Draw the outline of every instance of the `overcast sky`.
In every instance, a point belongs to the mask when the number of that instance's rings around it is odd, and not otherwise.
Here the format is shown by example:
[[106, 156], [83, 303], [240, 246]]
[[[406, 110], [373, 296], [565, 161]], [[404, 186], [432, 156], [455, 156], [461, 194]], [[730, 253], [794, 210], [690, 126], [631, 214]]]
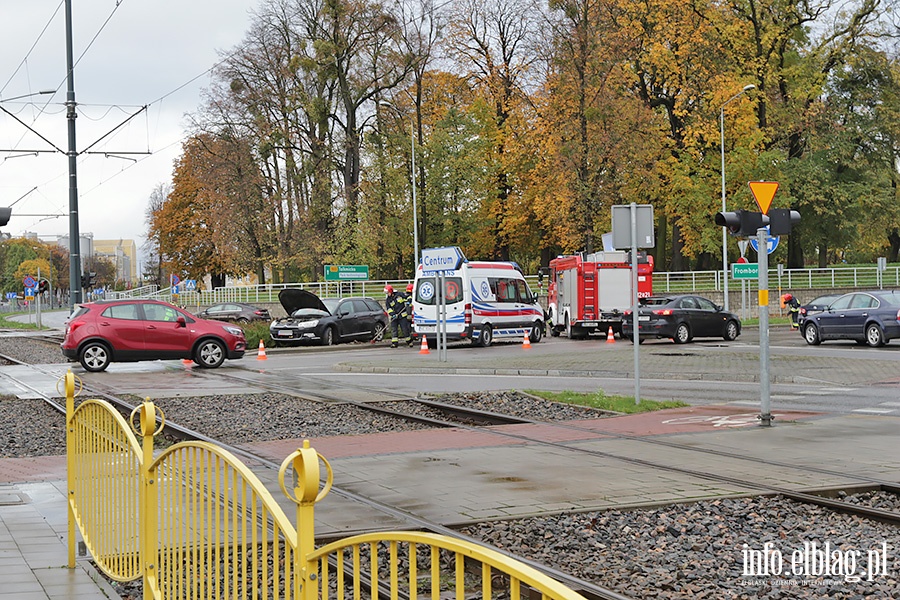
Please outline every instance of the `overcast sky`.
[[[203, 73], [240, 44], [250, 23], [250, 10], [258, 5], [258, 0], [72, 0], [75, 99], [79, 106], [76, 130], [78, 204], [80, 233], [92, 233], [95, 239], [133, 239], [139, 246], [144, 241], [147, 200], [157, 184], [171, 181], [172, 167], [185, 134], [186, 114], [199, 108], [201, 90], [209, 86], [209, 75]], [[67, 156], [60, 152], [25, 154], [30, 150], [67, 150], [65, 0], [0, 0], [0, 103], [48, 141], [43, 140], [0, 110], [0, 206], [13, 206], [13, 216], [3, 231], [17, 237], [31, 231], [40, 235], [69, 235], [69, 184]], [[147, 155], [129, 154], [122, 157], [89, 154], [84, 151], [139, 110], [144, 104], [149, 108], [89, 150], [109, 154], [151, 152]], [[54, 95], [39, 95], [26, 100], [6, 100], [47, 89], [55, 90]], [[63, 215], [58, 217], [26, 215]]]

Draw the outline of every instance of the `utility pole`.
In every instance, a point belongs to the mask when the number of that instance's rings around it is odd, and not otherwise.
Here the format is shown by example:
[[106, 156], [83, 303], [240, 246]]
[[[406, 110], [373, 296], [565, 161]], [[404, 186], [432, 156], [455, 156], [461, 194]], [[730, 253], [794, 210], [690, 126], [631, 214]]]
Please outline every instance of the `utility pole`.
[[66, 106], [67, 110], [68, 132], [69, 207], [70, 293], [70, 309], [82, 302], [80, 238], [78, 210], [76, 133], [75, 120], [77, 116], [74, 86], [74, 69], [71, 0], [65, 0], [66, 40], [67, 86]]

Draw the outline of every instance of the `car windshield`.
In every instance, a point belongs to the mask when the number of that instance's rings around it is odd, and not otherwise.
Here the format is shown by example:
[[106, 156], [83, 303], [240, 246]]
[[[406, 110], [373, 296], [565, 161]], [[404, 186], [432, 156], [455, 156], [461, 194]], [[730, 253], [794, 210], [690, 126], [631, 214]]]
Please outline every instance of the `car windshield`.
[[322, 299], [322, 302], [330, 314], [335, 315], [337, 307], [340, 301], [339, 299], [331, 298], [326, 299]]

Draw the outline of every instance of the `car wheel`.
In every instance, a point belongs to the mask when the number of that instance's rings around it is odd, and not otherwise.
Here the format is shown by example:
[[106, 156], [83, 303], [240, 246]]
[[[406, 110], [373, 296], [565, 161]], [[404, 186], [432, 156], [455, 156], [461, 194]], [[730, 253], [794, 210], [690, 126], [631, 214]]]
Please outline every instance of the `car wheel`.
[[544, 322], [538, 322], [533, 325], [529, 337], [531, 343], [538, 343], [543, 339], [544, 326]]
[[225, 347], [220, 341], [211, 339], [205, 340], [198, 346], [195, 353], [194, 362], [203, 368], [217, 368], [224, 362], [226, 352]]
[[90, 342], [83, 347], [80, 353], [79, 360], [84, 369], [91, 372], [102, 372], [107, 368], [111, 361], [111, 355], [110, 350], [104, 343], [98, 342]]
[[879, 347], [885, 345], [885, 339], [884, 334], [881, 329], [877, 324], [873, 323], [866, 326], [866, 342], [871, 347]]
[[732, 320], [730, 320], [726, 323], [723, 338], [727, 341], [733, 341], [738, 337], [739, 333], [739, 328], [736, 322]]
[[479, 338], [479, 342], [480, 346], [485, 348], [490, 346], [493, 340], [493, 334], [492, 329], [490, 325], [485, 325], [482, 329]]
[[383, 340], [386, 328], [385, 324], [380, 322], [376, 322], [373, 330], [372, 337], [372, 341], [378, 342]]
[[677, 327], [674, 335], [673, 340], [676, 344], [683, 344], [688, 343], [691, 339], [691, 334], [689, 326], [685, 323], [680, 323]]
[[822, 341], [819, 334], [817, 327], [812, 323], [808, 323], [804, 328], [803, 333], [805, 341], [810, 345], [819, 345]]
[[248, 319], [244, 317], [241, 317], [236, 320], [237, 325], [238, 324], [241, 325], [245, 325], [249, 323], [249, 321]]
[[335, 341], [334, 336], [334, 329], [331, 327], [327, 327], [324, 331], [321, 338], [321, 345], [326, 346], [330, 346], [334, 345]]

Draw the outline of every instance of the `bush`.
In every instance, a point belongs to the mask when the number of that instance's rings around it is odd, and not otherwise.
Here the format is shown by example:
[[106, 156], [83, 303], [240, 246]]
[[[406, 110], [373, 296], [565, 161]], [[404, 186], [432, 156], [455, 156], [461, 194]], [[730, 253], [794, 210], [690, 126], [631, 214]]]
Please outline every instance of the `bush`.
[[269, 329], [269, 321], [255, 321], [250, 323], [239, 325], [243, 330], [247, 341], [247, 347], [248, 351], [258, 348], [261, 339], [267, 348], [272, 346]]

